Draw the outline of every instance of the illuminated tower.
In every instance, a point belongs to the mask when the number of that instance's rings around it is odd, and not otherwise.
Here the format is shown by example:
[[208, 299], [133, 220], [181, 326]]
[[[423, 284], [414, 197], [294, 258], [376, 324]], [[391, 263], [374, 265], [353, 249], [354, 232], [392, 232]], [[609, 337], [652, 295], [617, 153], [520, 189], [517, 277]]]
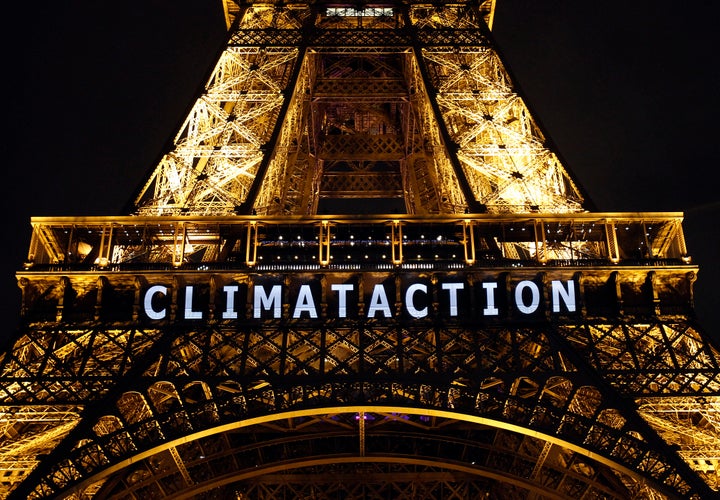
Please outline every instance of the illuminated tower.
[[720, 354], [693, 321], [693, 285], [697, 270], [687, 255], [679, 213], [595, 213], [526, 107], [495, 50], [490, 31], [495, 1], [428, 3], [389, 0], [385, 2], [226, 2], [229, 41], [173, 143], [135, 196], [131, 213], [116, 217], [35, 217], [27, 262], [17, 275], [22, 294], [21, 328], [0, 360], [0, 489], [10, 498], [394, 498], [699, 498], [712, 498], [720, 488]]

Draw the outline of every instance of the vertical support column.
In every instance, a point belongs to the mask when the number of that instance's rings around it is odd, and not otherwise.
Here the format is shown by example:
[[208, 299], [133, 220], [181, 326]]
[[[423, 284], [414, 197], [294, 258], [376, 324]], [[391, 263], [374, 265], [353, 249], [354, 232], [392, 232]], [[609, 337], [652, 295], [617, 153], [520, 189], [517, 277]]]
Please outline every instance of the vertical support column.
[[[68, 263], [72, 262], [72, 255], [71, 253], [73, 246], [75, 235], [75, 226], [74, 223], [71, 227], [66, 245], [62, 252], [62, 256], [58, 261], [62, 263], [68, 262]], [[80, 242], [75, 242], [76, 247], [78, 247]], [[79, 248], [77, 248], [77, 253], [79, 253]]]
[[38, 248], [40, 244], [40, 239], [38, 227], [35, 225], [33, 225], [32, 230], [30, 244], [26, 260], [24, 264], [24, 268], [28, 269], [34, 265], [37, 254]]
[[104, 303], [104, 299], [103, 295], [105, 291], [109, 288], [109, 283], [107, 277], [103, 276], [100, 276], [97, 281], [96, 288], [96, 300], [94, 316], [94, 320], [97, 321], [101, 319], [103, 310]]
[[614, 288], [616, 303], [616, 314], [620, 315], [624, 314], [624, 310], [622, 293], [622, 289], [619, 272], [617, 271], [613, 271], [610, 276], [609, 281], [608, 281], [613, 290]]
[[645, 247], [645, 251], [642, 256], [642, 258], [647, 258], [651, 259], [655, 257], [653, 254], [652, 247], [648, 237], [648, 233], [647, 224], [643, 221], [641, 225], [642, 229], [643, 239], [643, 243]]
[[319, 227], [319, 262], [321, 266], [328, 266], [330, 262], [330, 243], [331, 239], [330, 232], [330, 226], [328, 221], [322, 221]]
[[359, 453], [360, 457], [365, 457], [365, 420], [366, 416], [364, 411], [360, 411], [358, 415], [359, 415]]
[[[438, 90], [433, 84], [423, 53], [423, 48], [427, 47], [420, 39], [416, 29], [411, 29], [412, 39], [412, 50], [433, 115], [449, 161], [457, 180], [468, 211], [476, 213], [483, 213], [487, 211], [485, 206], [478, 202], [468, 180], [463, 167], [458, 157], [459, 145], [453, 140], [438, 103]], [[403, 23], [408, 27], [414, 28], [407, 5], [403, 5], [402, 10]]]
[[176, 222], [173, 235], [173, 252], [172, 265], [179, 268], [182, 264], [185, 250], [186, 232], [186, 227], [185, 222]]
[[283, 100], [268, 141], [263, 146], [264, 153], [256, 172], [255, 177], [242, 204], [236, 208], [236, 213], [245, 214], [253, 213], [254, 208], [259, 196], [263, 182], [266, 181], [266, 176], [272, 160], [275, 155], [282, 129], [285, 125], [289, 107], [294, 96], [302, 67], [308, 63], [305, 59], [308, 48], [309, 39], [312, 35], [318, 7], [313, 7], [310, 14], [304, 21], [302, 27], [298, 28], [298, 32], [301, 36], [301, 41], [297, 47], [297, 53], [291, 75], [286, 86], [282, 90]]
[[676, 239], [678, 247], [679, 252], [682, 260], [686, 263], [691, 263], [691, 257], [687, 254], [686, 240], [685, 242], [684, 232], [681, 219], [676, 222]]
[[647, 297], [651, 304], [652, 310], [655, 315], [659, 315], [662, 313], [659, 293], [658, 290], [658, 286], [659, 286], [657, 273], [654, 271], [648, 271], [646, 279], [646, 283], [648, 290], [648, 297]]
[[213, 274], [210, 278], [209, 283], [209, 289], [208, 312], [208, 320], [213, 320], [215, 317], [215, 313], [217, 297], [217, 291], [220, 285], [222, 284], [221, 279], [218, 275]]
[[474, 234], [474, 225], [472, 221], [466, 220], [462, 223], [463, 233], [463, 239], [465, 262], [469, 265], [473, 265], [476, 259], [475, 247]]
[[540, 263], [545, 264], [547, 260], [546, 243], [546, 239], [544, 222], [540, 220], [535, 220], [534, 223], [535, 240], [536, 250], [536, 260]]
[[20, 316], [24, 318], [27, 314], [29, 308], [30, 300], [28, 296], [28, 287], [30, 283], [28, 279], [23, 277], [16, 282], [21, 290], [21, 297]]
[[144, 276], [136, 276], [134, 282], [134, 296], [132, 318], [133, 321], [138, 321], [140, 317], [140, 313], [142, 306], [142, 294], [146, 285]]
[[618, 263], [620, 259], [619, 250], [617, 239], [615, 222], [610, 220], [605, 222], [605, 229], [606, 239], [608, 254], [608, 258], [614, 263]]
[[67, 276], [62, 276], [59, 281], [57, 285], [58, 295], [58, 301], [56, 307], [56, 321], [58, 322], [63, 321], [67, 306], [69, 301], [71, 289], [71, 282]]
[[111, 245], [112, 238], [113, 232], [113, 225], [104, 226], [102, 230], [99, 249], [98, 254], [98, 266], [102, 268], [106, 268], [110, 261]]
[[258, 225], [256, 221], [251, 221], [247, 227], [246, 252], [246, 265], [250, 267], [254, 266], [257, 261], [257, 254], [258, 232]]
[[391, 257], [393, 265], [401, 265], [403, 260], [402, 249], [403, 238], [402, 231], [402, 226], [400, 221], [396, 220], [391, 222]]
[[532, 472], [531, 472], [530, 477], [533, 481], [539, 478], [543, 467], [546, 460], [549, 455], [550, 451], [554, 445], [549, 441], [545, 443], [536, 460], [536, 462]]
[[186, 466], [182, 457], [178, 451], [176, 447], [172, 446], [168, 449], [177, 467], [187, 486], [191, 486], [195, 484]]

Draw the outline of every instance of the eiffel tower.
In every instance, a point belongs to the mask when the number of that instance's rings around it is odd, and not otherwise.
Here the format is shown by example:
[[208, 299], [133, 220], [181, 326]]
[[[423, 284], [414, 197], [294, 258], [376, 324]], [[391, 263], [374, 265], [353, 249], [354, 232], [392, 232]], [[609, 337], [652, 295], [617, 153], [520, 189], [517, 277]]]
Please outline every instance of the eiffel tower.
[[693, 319], [693, 287], [698, 268], [687, 256], [680, 213], [597, 213], [531, 113], [499, 56], [491, 33], [495, 0], [440, 2], [224, 1], [228, 42], [170, 147], [135, 194], [127, 214], [115, 217], [34, 217], [27, 261], [16, 274], [22, 297], [20, 328], [0, 359], [0, 494], [1, 498], [470, 499], [716, 498], [720, 489], [720, 353]]

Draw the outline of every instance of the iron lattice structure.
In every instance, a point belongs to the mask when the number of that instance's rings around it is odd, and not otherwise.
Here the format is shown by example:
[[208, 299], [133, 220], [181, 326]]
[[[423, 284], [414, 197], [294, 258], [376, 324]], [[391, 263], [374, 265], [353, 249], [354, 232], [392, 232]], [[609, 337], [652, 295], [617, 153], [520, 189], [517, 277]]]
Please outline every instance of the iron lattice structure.
[[227, 2], [228, 43], [174, 142], [135, 197], [133, 213], [118, 217], [35, 218], [27, 263], [17, 274], [22, 294], [22, 326], [0, 361], [1, 496], [12, 498], [510, 498], [712, 498], [720, 488], [720, 354], [693, 320], [693, 284], [698, 269], [687, 256], [680, 213], [591, 213], [582, 193], [529, 112], [495, 50], [490, 33], [494, 1], [431, 4], [419, 2]]

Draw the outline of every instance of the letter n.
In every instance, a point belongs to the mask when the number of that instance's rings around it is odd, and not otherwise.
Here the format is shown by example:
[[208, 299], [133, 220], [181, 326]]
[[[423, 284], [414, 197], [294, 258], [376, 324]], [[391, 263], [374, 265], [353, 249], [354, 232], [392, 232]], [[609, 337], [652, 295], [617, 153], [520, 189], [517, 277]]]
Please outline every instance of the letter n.
[[563, 287], [563, 283], [558, 280], [554, 280], [551, 282], [552, 302], [552, 308], [553, 312], [560, 312], [560, 305], [561, 299], [567, 308], [568, 312], [576, 312], [575, 288], [573, 280], [567, 280], [567, 288]]

